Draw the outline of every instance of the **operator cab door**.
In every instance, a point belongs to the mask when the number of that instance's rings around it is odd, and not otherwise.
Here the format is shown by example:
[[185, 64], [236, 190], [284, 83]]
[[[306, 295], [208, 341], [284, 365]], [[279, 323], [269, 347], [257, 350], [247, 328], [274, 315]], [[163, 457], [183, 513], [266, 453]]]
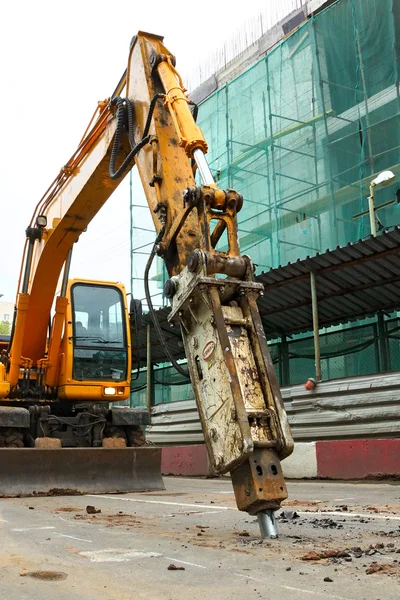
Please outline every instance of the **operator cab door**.
[[119, 382], [126, 381], [128, 373], [128, 356], [126, 324], [124, 304], [124, 300], [121, 291], [117, 288], [112, 286], [86, 283], [76, 283], [71, 288], [73, 343], [72, 378], [76, 381], [102, 381]]

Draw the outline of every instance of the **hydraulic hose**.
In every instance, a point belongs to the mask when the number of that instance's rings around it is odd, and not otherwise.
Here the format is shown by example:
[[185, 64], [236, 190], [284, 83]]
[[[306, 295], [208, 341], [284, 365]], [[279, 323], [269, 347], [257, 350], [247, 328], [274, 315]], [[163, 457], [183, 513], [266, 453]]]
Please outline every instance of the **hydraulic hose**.
[[165, 339], [161, 328], [155, 313], [151, 299], [149, 287], [149, 273], [156, 253], [156, 249], [164, 234], [165, 228], [164, 226], [160, 231], [157, 236], [146, 265], [144, 276], [145, 295], [151, 317], [156, 331], [165, 353], [171, 363], [178, 372], [186, 378], [186, 381], [182, 381], [181, 383], [190, 383], [188, 372], [183, 369], [171, 354]]
[[[110, 160], [109, 171], [109, 175], [111, 179], [115, 180], [121, 177], [138, 152], [150, 141], [151, 137], [148, 133], [150, 128], [154, 110], [157, 101], [166, 96], [161, 93], [156, 93], [153, 97], [150, 103], [149, 110], [141, 140], [137, 143], [135, 143], [133, 131], [133, 107], [129, 99], [118, 97], [113, 98], [112, 103], [117, 105], [117, 112], [116, 117], [117, 123]], [[125, 122], [125, 110], [127, 111], [128, 121], [128, 134], [130, 143], [132, 148], [120, 167], [115, 171], [115, 165], [118, 153], [121, 137]]]

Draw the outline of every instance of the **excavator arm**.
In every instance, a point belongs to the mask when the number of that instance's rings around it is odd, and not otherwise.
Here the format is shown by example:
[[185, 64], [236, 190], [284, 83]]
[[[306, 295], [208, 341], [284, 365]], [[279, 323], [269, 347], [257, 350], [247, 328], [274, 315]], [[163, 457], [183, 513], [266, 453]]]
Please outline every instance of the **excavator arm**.
[[[9, 356], [7, 381], [11, 390], [17, 386], [22, 367], [43, 368], [49, 381], [57, 386], [57, 371], [54, 367], [61, 341], [61, 323], [66, 311], [65, 291], [72, 246], [133, 165], [137, 166], [157, 233], [150, 260], [157, 254], [163, 258], [169, 274], [165, 292], [171, 303], [170, 319], [180, 323], [188, 365], [211, 465], [215, 473], [230, 472], [239, 509], [258, 516], [263, 535], [277, 535], [273, 512], [287, 496], [280, 460], [292, 453], [293, 443], [257, 306], [257, 297], [263, 294], [262, 285], [254, 282], [254, 269], [250, 257], [240, 255], [237, 230], [237, 215], [243, 204], [243, 197], [233, 189], [220, 190], [215, 183], [205, 157], [207, 144], [194, 116], [196, 109], [188, 99], [181, 79], [175, 68], [175, 57], [164, 47], [162, 37], [140, 32], [132, 39], [127, 70], [112, 97], [99, 105], [98, 110], [75, 153], [38, 204], [27, 232], [27, 242], [18, 297], [15, 325]], [[56, 315], [48, 347], [47, 330], [50, 311], [63, 267], [64, 274], [61, 294], [56, 303]]]
[[[243, 197], [232, 189], [221, 190], [216, 186], [205, 157], [207, 145], [193, 118], [182, 82], [174, 67], [174, 58], [163, 45], [160, 38], [140, 33], [133, 40], [127, 78], [127, 96], [135, 109], [138, 134], [142, 134], [149, 105], [159, 96], [153, 120], [154, 130], [150, 147], [140, 153], [136, 161], [158, 234], [154, 251], [164, 259], [170, 276], [165, 291], [171, 302], [172, 310], [169, 318], [180, 323], [189, 370], [211, 465], [215, 473], [230, 472], [239, 509], [258, 516], [263, 535], [277, 535], [274, 511], [287, 496], [280, 461], [293, 451], [293, 442], [257, 306], [257, 297], [263, 294], [262, 285], [254, 282], [254, 268], [249, 257], [240, 255], [237, 228], [237, 215], [243, 204]], [[200, 178], [196, 185], [194, 174], [196, 167]]]

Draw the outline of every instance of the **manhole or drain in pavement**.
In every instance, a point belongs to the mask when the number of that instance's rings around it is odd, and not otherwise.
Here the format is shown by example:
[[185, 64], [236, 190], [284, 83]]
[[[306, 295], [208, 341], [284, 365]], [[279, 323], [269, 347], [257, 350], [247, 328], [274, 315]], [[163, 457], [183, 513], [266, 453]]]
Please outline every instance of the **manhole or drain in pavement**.
[[42, 580], [47, 581], [55, 581], [64, 580], [67, 578], [67, 574], [63, 572], [53, 571], [35, 571], [29, 572], [23, 574], [23, 575]]

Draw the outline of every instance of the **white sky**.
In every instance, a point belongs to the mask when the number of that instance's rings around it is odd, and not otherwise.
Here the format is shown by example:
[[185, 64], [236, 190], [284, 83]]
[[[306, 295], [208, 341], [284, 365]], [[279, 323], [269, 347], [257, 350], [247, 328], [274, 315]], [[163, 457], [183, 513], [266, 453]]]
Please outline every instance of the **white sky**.
[[[184, 75], [216, 49], [247, 19], [269, 4], [273, 5], [281, 0], [249, 0], [245, 3], [233, 0], [203, 0], [199, 2], [154, 0], [138, 1], [70, 0], [66, 2], [39, 0], [20, 0], [1, 4], [0, 13], [0, 54], [2, 58], [0, 106], [2, 118], [0, 155], [1, 175], [0, 195], [1, 209], [1, 267], [0, 290], [3, 302], [14, 300], [26, 228], [37, 201], [76, 148], [97, 103], [111, 94], [126, 66], [131, 37], [140, 29], [165, 36], [165, 44], [177, 58], [177, 68]], [[129, 290], [129, 187], [127, 178], [94, 220], [75, 248], [71, 276], [92, 279], [122, 281]], [[140, 190], [135, 184], [135, 203], [145, 203]]]

